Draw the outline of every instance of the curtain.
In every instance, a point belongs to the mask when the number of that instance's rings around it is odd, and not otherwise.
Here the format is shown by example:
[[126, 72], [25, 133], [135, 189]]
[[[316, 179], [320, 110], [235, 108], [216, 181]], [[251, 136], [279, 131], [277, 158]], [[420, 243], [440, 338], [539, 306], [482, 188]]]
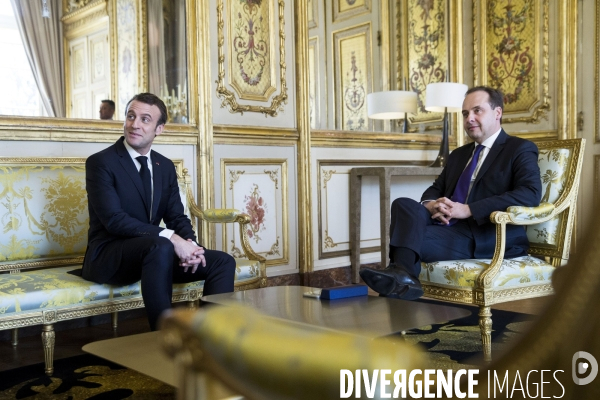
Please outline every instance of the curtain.
[[164, 25], [163, 4], [162, 0], [149, 0], [147, 4], [148, 34], [148, 83], [149, 91], [161, 97], [169, 95], [169, 91], [166, 82], [166, 68], [165, 53], [164, 32]]
[[66, 117], [65, 108], [64, 67], [61, 17], [62, 13], [62, 0], [46, 0], [50, 11], [50, 18], [42, 18], [42, 0], [11, 0], [16, 20], [30, 65], [45, 108], [49, 116], [60, 117]]

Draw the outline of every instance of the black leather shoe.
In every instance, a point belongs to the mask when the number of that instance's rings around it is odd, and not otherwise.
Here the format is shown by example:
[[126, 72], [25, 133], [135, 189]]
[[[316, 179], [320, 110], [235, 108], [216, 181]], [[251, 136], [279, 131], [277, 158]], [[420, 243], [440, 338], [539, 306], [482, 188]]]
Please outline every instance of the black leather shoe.
[[413, 300], [422, 296], [424, 292], [419, 280], [410, 275], [402, 266], [390, 266], [384, 270], [362, 269], [359, 273], [364, 282], [373, 290], [387, 297], [397, 298], [405, 300]]

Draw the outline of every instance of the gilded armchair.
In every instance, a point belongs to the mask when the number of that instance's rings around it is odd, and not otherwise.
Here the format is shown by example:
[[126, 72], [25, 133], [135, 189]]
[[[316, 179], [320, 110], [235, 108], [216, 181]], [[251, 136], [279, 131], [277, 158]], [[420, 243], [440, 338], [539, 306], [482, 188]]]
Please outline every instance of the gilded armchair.
[[[551, 282], [551, 277], [555, 269], [565, 264], [568, 260], [575, 214], [576, 203], [585, 143], [585, 139], [571, 139], [538, 143], [539, 153], [538, 161], [542, 181], [543, 195], [539, 207], [509, 207], [505, 212], [493, 212], [489, 217], [496, 226], [496, 245], [493, 259], [471, 259], [422, 263], [420, 278], [427, 297], [460, 303], [479, 305], [479, 320], [485, 361], [491, 360], [491, 332], [492, 328], [491, 305], [504, 302], [548, 295], [554, 292]], [[530, 245], [529, 255], [512, 259], [504, 259], [506, 224], [521, 225], [525, 226]]]

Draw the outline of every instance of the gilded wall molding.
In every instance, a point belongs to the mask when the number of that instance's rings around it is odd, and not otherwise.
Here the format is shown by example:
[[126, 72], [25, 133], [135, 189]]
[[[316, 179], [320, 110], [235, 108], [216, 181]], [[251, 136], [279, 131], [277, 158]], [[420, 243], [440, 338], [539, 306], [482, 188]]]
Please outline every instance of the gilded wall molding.
[[79, 30], [93, 31], [96, 27], [94, 26], [99, 23], [103, 23], [102, 18], [108, 17], [107, 4], [104, 0], [95, 4], [94, 7], [89, 9], [90, 12], [82, 13], [78, 15], [81, 18], [73, 18], [70, 16], [63, 17], [62, 19], [64, 30], [63, 30], [65, 38], [69, 38], [80, 33]]
[[[234, 208], [242, 210], [251, 216], [251, 221], [248, 227], [248, 236], [253, 243], [256, 253], [267, 259], [267, 266], [284, 265], [289, 263], [288, 193], [288, 184], [287, 159], [235, 159], [221, 158], [221, 207], [226, 208]], [[225, 226], [222, 232], [222, 238], [223, 250], [237, 257], [240, 250], [239, 239], [233, 226]], [[272, 237], [272, 242], [267, 238]]]
[[62, 0], [63, 6], [63, 16], [71, 18], [76, 18], [85, 13], [89, 11], [89, 9], [93, 8], [99, 4], [97, 3], [104, 3], [108, 0]]
[[[219, 0], [217, 7], [218, 49], [218, 65], [217, 96], [221, 101], [221, 107], [226, 108], [232, 113], [256, 112], [261, 113], [267, 116], [275, 117], [287, 102], [286, 64], [285, 59], [285, 35], [284, 0], [278, 0], [278, 17], [279, 57], [280, 81], [280, 93], [272, 98], [270, 106], [249, 105], [251, 104], [242, 105], [238, 101], [235, 94], [227, 89], [225, 83], [225, 42], [224, 31], [225, 23], [223, 14], [224, 0]], [[275, 60], [272, 58], [270, 68], [272, 68]], [[234, 60], [228, 60], [230, 66]], [[274, 24], [271, 24], [271, 29], [275, 29]], [[234, 23], [230, 20], [228, 26]], [[228, 47], [233, 44], [229, 43]]]
[[[337, 215], [330, 217], [329, 210], [338, 211], [341, 207], [344, 218], [348, 218], [349, 203], [343, 203], [344, 189], [340, 190], [340, 179], [349, 179], [351, 169], [357, 167], [408, 166], [426, 166], [431, 162], [416, 160], [395, 160], [391, 161], [367, 159], [362, 160], [346, 159], [319, 159], [316, 166], [317, 184], [316, 196], [317, 200], [317, 236], [318, 256], [319, 260], [350, 256], [350, 237], [342, 238], [348, 232], [340, 233], [339, 229], [335, 232], [339, 220]], [[375, 253], [380, 251], [380, 244], [379, 229], [376, 237], [361, 239], [361, 253]], [[333, 194], [333, 201], [329, 205], [329, 191]], [[331, 218], [333, 224], [328, 224]]]
[[[594, 109], [594, 131], [595, 143], [600, 142], [600, 108], [599, 110], [600, 102], [600, 56], [600, 7], [596, 2], [595, 25], [594, 48], [594, 103], [593, 107]], [[594, 171], [598, 171], [596, 167]]]
[[371, 0], [356, 0], [352, 1], [344, 0], [333, 0], [331, 3], [332, 8], [333, 22], [335, 23], [358, 16], [364, 14], [370, 13], [372, 9]]
[[317, 1], [319, 0], [307, 0], [308, 26], [309, 30], [310, 29], [318, 27], [318, 12]]
[[426, 134], [416, 133], [402, 134], [385, 132], [377, 133], [337, 130], [311, 130], [311, 141], [313, 147], [361, 148], [400, 148], [414, 150], [432, 150], [439, 149], [440, 141], [440, 136], [435, 134]]
[[[462, 0], [436, 0], [429, 2], [414, 0], [396, 0], [396, 90], [405, 89], [417, 92], [419, 106], [417, 114], [409, 118], [410, 124], [409, 133], [442, 131], [443, 113], [434, 113], [424, 110], [425, 90], [428, 83], [448, 81], [463, 82], [463, 47]], [[457, 146], [463, 145], [462, 124], [459, 118], [451, 115], [450, 143]]]
[[333, 102], [335, 113], [335, 127], [342, 130], [359, 131], [371, 130], [373, 126], [373, 121], [367, 118], [366, 101], [366, 94], [373, 91], [373, 56], [372, 41], [373, 29], [370, 21], [341, 29], [332, 32], [333, 62], [334, 85]]
[[[549, 33], [550, 29], [549, 0], [536, 1], [530, 0], [518, 0], [514, 1], [504, 0], [473, 0], [474, 74], [474, 85], [490, 85], [502, 89], [505, 96], [505, 103], [503, 119], [504, 123], [538, 123], [543, 119], [548, 119], [548, 114], [551, 109], [549, 79]], [[511, 4], [504, 5], [506, 1]]]
[[596, 154], [595, 156], [594, 154], [594, 174], [593, 172], [594, 180], [594, 190], [593, 197], [594, 205], [597, 205], [596, 206], [600, 204], [600, 155]]

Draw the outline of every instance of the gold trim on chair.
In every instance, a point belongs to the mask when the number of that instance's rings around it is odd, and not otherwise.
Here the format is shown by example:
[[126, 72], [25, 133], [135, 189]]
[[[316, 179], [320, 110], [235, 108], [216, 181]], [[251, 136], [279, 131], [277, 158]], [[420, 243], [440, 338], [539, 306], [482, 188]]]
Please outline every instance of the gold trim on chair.
[[[496, 226], [496, 244], [492, 260], [459, 260], [424, 263], [420, 277], [426, 296], [453, 302], [475, 304], [480, 306], [480, 324], [485, 360], [491, 360], [491, 347], [490, 343], [491, 325], [490, 306], [502, 302], [548, 295], [554, 292], [550, 281], [552, 273], [568, 260], [584, 151], [585, 139], [571, 139], [538, 142], [540, 171], [545, 190], [542, 198], [543, 202], [537, 207], [510, 207], [505, 211], [498, 211], [491, 214], [490, 219]], [[526, 226], [536, 232], [538, 236], [530, 236], [530, 256], [505, 260], [506, 224]], [[555, 232], [547, 232], [549, 227]]]

